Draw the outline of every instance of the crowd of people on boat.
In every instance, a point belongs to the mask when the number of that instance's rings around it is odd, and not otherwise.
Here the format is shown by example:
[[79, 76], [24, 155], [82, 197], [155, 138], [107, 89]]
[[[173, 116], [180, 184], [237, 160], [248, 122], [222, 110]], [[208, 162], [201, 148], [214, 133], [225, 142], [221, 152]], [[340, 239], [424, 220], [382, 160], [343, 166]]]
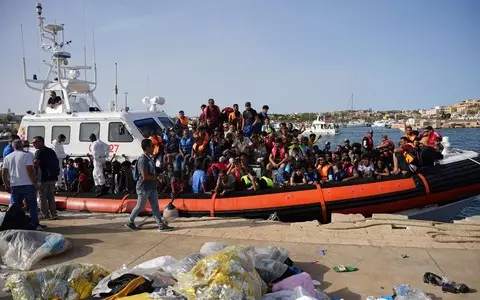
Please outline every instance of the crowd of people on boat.
[[[150, 133], [148, 139], [152, 142], [153, 150], [151, 157], [155, 164], [159, 193], [167, 193], [177, 196], [180, 192], [202, 193], [206, 194], [214, 192], [221, 196], [233, 191], [249, 191], [269, 188], [310, 184], [343, 182], [359, 178], [378, 179], [397, 174], [407, 174], [415, 172], [422, 166], [429, 166], [442, 157], [441, 135], [430, 126], [420, 133], [407, 126], [404, 136], [396, 143], [383, 134], [379, 144], [375, 147], [373, 130], [369, 130], [359, 143], [345, 139], [343, 145], [332, 146], [330, 142], [319, 145], [320, 136], [313, 134], [305, 134], [305, 128], [295, 129], [292, 124], [281, 123], [277, 132], [270, 123], [269, 108], [266, 104], [259, 113], [247, 101], [244, 112], [240, 112], [238, 105], [221, 110], [215, 104], [214, 99], [209, 99], [208, 105], [201, 105], [201, 115], [197, 122], [191, 122], [181, 110], [175, 120], [175, 126], [164, 131], [160, 129]], [[108, 160], [109, 154], [108, 145], [97, 139], [93, 133], [90, 137], [92, 144], [92, 153], [86, 158], [69, 158], [59, 146], [66, 139], [62, 134], [52, 144], [61, 165], [61, 181], [57, 182], [57, 188], [75, 193], [94, 191], [98, 194], [134, 193], [136, 188], [135, 167], [136, 161], [123, 160], [119, 163], [114, 155]], [[9, 146], [5, 149], [4, 158], [12, 148]]]
[[[120, 163], [114, 155], [110, 156], [109, 145], [98, 139], [94, 133], [90, 135], [92, 153], [86, 158], [69, 158], [63, 149], [64, 135], [59, 135], [50, 148], [46, 147], [42, 137], [35, 137], [32, 142], [37, 150], [32, 159], [40, 193], [42, 215], [47, 218], [56, 218], [54, 199], [55, 190], [68, 191], [74, 194], [85, 192], [95, 192], [98, 197], [104, 194], [138, 193], [139, 184], [144, 184], [146, 175], [153, 181], [157, 193], [168, 193], [174, 199], [183, 193], [206, 194], [216, 193], [218, 198], [235, 191], [254, 191], [265, 189], [314, 184], [339, 183], [357, 179], [379, 179], [398, 174], [406, 176], [417, 171], [422, 167], [434, 165], [436, 160], [442, 159], [442, 136], [429, 125], [422, 134], [406, 125], [404, 136], [396, 143], [383, 134], [379, 144], [375, 146], [373, 130], [369, 130], [360, 142], [351, 142], [345, 138], [343, 145], [332, 145], [328, 141], [320, 145], [320, 136], [306, 132], [304, 127], [297, 129], [290, 123], [280, 123], [277, 131], [271, 124], [267, 104], [258, 113], [249, 102], [245, 102], [245, 109], [241, 113], [237, 104], [222, 110], [216, 105], [213, 99], [209, 99], [208, 105], [202, 105], [199, 120], [192, 123], [181, 110], [171, 128], [152, 130], [142, 142], [143, 158], [140, 165], [137, 160], [124, 159]], [[18, 136], [12, 135], [3, 155], [5, 161], [15, 151], [29, 152], [29, 141], [20, 141]], [[138, 171], [150, 166], [144, 162], [147, 157], [154, 165], [151, 176]]]

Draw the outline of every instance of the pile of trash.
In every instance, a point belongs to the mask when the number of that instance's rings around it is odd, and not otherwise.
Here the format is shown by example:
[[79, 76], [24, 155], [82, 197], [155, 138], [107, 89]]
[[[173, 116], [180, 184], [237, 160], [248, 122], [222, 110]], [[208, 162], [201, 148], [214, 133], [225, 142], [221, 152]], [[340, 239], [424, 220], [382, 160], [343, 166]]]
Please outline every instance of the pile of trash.
[[7, 278], [6, 290], [10, 290], [14, 299], [128, 299], [132, 300], [151, 299], [173, 300], [194, 299], [296, 300], [330, 300], [326, 294], [315, 288], [319, 283], [313, 280], [310, 275], [295, 267], [286, 249], [274, 246], [259, 248], [248, 246], [230, 246], [214, 242], [204, 243], [199, 253], [195, 253], [178, 260], [170, 256], [162, 256], [130, 268], [125, 266], [111, 273], [99, 266], [84, 264], [73, 264], [48, 268], [38, 272], [25, 272], [12, 275]]
[[11, 230], [0, 231], [0, 267], [4, 268], [15, 269], [24, 271], [29, 270], [39, 261], [44, 258], [62, 253], [70, 249], [71, 249], [71, 244], [62, 234], [35, 231], [31, 230], [17, 230], [13, 229]]

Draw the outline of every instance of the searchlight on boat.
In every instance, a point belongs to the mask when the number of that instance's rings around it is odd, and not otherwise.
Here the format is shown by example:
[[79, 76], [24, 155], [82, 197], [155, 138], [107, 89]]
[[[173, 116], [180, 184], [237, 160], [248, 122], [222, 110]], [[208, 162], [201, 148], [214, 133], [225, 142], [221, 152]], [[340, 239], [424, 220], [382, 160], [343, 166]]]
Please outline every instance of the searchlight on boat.
[[152, 112], [156, 112], [157, 110], [157, 105], [164, 105], [166, 100], [165, 99], [165, 98], [157, 96], [151, 97], [150, 97], [147, 96], [142, 98], [142, 103], [149, 106], [148, 111]]

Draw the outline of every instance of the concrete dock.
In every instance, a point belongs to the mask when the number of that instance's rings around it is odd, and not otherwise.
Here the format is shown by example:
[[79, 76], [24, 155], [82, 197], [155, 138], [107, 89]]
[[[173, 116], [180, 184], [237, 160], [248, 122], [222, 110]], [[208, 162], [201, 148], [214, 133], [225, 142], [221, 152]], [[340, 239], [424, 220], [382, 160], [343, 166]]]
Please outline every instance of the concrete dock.
[[[480, 278], [477, 271], [480, 265], [480, 218], [475, 217], [453, 224], [409, 220], [402, 216], [390, 215], [375, 215], [370, 220], [358, 215], [334, 215], [332, 224], [321, 225], [316, 222], [290, 223], [256, 220], [204, 218], [179, 219], [169, 223], [177, 229], [168, 233], [158, 233], [152, 217], [140, 217], [136, 222], [143, 230], [134, 232], [123, 227], [127, 215], [76, 213], [63, 212], [59, 221], [45, 221], [49, 231], [63, 234], [72, 241], [73, 249], [61, 255], [43, 260], [35, 268], [40, 268], [62, 263], [77, 262], [99, 264], [111, 270], [119, 269], [123, 264], [131, 266], [162, 255], [171, 255], [178, 258], [198, 251], [205, 242], [214, 241], [230, 244], [245, 244], [255, 246], [275, 245], [287, 248], [296, 266], [311, 274], [312, 278], [321, 282], [320, 288], [332, 296], [355, 300], [364, 299], [368, 296], [388, 295], [396, 284], [408, 283], [433, 295], [438, 299], [480, 299], [480, 293], [458, 295], [442, 293], [441, 288], [423, 283], [422, 277], [425, 272], [431, 272], [448, 277], [476, 289], [480, 288]], [[349, 273], [335, 273], [332, 268], [340, 264], [355, 264], [360, 271]], [[0, 299], [9, 299], [9, 295], [0, 293]], [[316, 252], [322, 249], [327, 251], [324, 256]]]

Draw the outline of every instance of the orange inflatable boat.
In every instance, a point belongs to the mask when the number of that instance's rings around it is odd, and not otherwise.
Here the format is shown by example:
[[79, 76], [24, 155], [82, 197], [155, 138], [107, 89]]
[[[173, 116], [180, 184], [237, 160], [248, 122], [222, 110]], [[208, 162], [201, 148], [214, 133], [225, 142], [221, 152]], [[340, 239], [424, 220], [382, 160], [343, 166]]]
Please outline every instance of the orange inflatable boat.
[[[442, 205], [454, 202], [480, 194], [480, 158], [478, 157], [466, 159], [422, 169], [419, 173], [410, 177], [392, 176], [379, 180], [354, 180], [343, 183], [328, 183], [320, 185], [305, 185], [301, 186], [269, 189], [251, 192], [236, 192], [224, 197], [218, 197], [214, 195], [184, 194], [183, 198], [175, 199], [174, 204], [178, 209], [181, 216], [202, 216], [267, 218], [274, 213], [283, 221], [293, 221], [317, 219], [324, 223], [329, 222], [331, 213], [360, 213], [368, 217], [373, 213], [393, 213], [433, 205]], [[84, 193], [73, 196], [69, 193], [59, 193], [56, 197], [56, 209], [112, 213], [127, 213], [132, 211], [136, 204], [136, 194], [108, 195], [98, 198], [92, 193]], [[170, 200], [169, 195], [159, 195], [159, 206], [163, 209]], [[8, 204], [10, 195], [5, 192], [0, 192], [0, 204]], [[147, 205], [146, 212], [150, 212], [151, 208]]]

